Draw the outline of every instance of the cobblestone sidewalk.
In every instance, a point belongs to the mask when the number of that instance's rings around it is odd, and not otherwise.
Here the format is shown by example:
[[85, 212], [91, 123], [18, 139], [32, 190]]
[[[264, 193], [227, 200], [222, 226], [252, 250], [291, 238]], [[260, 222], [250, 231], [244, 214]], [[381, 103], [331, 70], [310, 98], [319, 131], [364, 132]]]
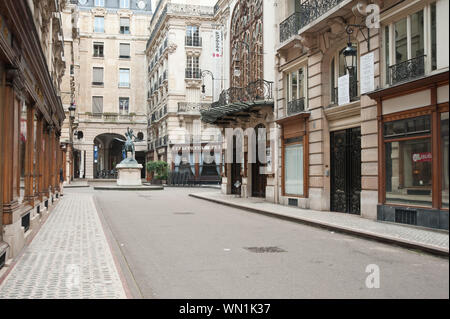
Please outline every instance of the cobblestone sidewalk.
[[84, 194], [68, 194], [62, 199], [40, 231], [13, 268], [11, 272], [0, 286], [0, 299], [30, 298], [37, 299], [43, 298], [56, 299], [120, 299], [127, 298], [113, 259], [111, 251], [94, 204], [92, 195]]
[[249, 198], [238, 198], [232, 195], [225, 195], [218, 192], [211, 193], [192, 194], [190, 195], [193, 197], [252, 211], [297, 221], [322, 226], [355, 234], [359, 234], [368, 237], [380, 239], [389, 242], [409, 247], [422, 249], [448, 255], [449, 251], [449, 234], [447, 233], [424, 229], [375, 221], [348, 214], [309, 210], [289, 207], [270, 203], [260, 199]]

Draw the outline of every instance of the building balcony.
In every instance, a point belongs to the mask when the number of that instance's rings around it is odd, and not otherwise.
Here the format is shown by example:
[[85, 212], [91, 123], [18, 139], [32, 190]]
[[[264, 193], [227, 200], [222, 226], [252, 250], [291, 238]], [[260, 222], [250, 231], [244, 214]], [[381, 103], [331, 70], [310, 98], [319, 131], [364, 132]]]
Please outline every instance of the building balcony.
[[92, 113], [86, 112], [88, 113], [81, 113], [77, 116], [80, 123], [86, 123], [93, 122], [100, 123], [98, 122], [105, 123], [132, 123], [147, 124], [147, 117], [144, 115], [139, 115], [132, 113], [127, 114], [111, 113]]
[[206, 110], [210, 108], [211, 104], [207, 103], [193, 103], [183, 102], [179, 102], [178, 105], [178, 113], [181, 114], [187, 114], [200, 115], [200, 111], [202, 110]]
[[280, 43], [282, 43], [294, 36], [297, 35], [299, 30], [300, 30], [301, 20], [301, 14], [300, 12], [296, 12], [293, 14], [281, 23], [279, 28], [280, 30]]
[[291, 116], [305, 111], [305, 98], [301, 98], [291, 101], [290, 100], [287, 104], [287, 116]]
[[166, 136], [158, 138], [155, 143], [155, 147], [157, 148], [166, 147], [168, 144], [168, 135], [166, 135]]
[[389, 67], [389, 83], [391, 86], [397, 84], [410, 81], [425, 75], [425, 55], [420, 56], [397, 64]]

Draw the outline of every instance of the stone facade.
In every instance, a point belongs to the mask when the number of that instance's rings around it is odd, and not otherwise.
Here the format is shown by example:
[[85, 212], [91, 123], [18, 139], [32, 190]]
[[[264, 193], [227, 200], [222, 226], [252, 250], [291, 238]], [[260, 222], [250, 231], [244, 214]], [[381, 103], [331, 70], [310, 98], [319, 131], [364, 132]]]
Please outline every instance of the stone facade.
[[[71, 97], [67, 95], [65, 100], [66, 111], [71, 102], [76, 105], [76, 113], [73, 136], [74, 158], [72, 167], [67, 166], [72, 177], [89, 179], [101, 177], [101, 172], [109, 172], [108, 178], [120, 159], [120, 154], [113, 159], [110, 150], [115, 137], [121, 139], [129, 126], [143, 141], [136, 144], [136, 150], [144, 158], [147, 147], [146, 141], [147, 125], [146, 92], [142, 83], [145, 78], [145, 47], [150, 33], [148, 28], [152, 13], [151, 1], [147, 0], [142, 10], [133, 0], [131, 8], [119, 8], [118, 2], [106, 1], [106, 7], [95, 7], [91, 1], [74, 7], [72, 12], [67, 12], [67, 20], [76, 17], [76, 26], [73, 32], [69, 33], [67, 46], [73, 51], [72, 60], [72, 73], [76, 84]], [[68, 92], [71, 74], [66, 73], [66, 92]], [[67, 120], [65, 126], [69, 142], [69, 121]], [[94, 97], [101, 100], [98, 109], [95, 105]], [[115, 151], [120, 153], [120, 145], [116, 144]], [[70, 38], [70, 34], [77, 37]]]

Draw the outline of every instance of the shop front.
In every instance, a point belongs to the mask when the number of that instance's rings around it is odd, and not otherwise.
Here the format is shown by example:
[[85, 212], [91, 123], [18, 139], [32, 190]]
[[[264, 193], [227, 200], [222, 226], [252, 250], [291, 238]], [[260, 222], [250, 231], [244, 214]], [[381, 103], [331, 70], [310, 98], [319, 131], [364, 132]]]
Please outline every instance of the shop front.
[[449, 188], [449, 134], [448, 71], [439, 74], [372, 93], [371, 97], [378, 100], [379, 143], [379, 161], [380, 165], [378, 219], [384, 221], [448, 230]]

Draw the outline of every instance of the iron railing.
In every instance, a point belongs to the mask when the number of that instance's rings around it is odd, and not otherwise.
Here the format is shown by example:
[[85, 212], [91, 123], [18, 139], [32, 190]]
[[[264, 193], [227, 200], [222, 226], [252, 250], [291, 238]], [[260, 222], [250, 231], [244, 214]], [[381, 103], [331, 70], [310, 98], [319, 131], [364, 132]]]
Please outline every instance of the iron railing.
[[409, 81], [424, 75], [425, 73], [425, 54], [406, 61], [397, 64], [389, 67], [389, 80], [390, 86], [401, 82]]
[[168, 142], [168, 137], [166, 134], [166, 136], [158, 138], [155, 143], [155, 147], [158, 148], [167, 146]]
[[210, 108], [211, 104], [207, 103], [195, 103], [183, 102], [179, 102], [178, 105], [178, 112], [183, 113], [187, 113], [191, 112], [198, 113], [202, 110], [205, 110]]
[[296, 12], [293, 14], [285, 20], [280, 24], [280, 43], [282, 43], [287, 40], [291, 37], [297, 34], [300, 29], [301, 21], [301, 14], [300, 12]]
[[223, 91], [220, 95], [219, 100], [215, 102], [211, 105], [212, 108], [229, 105], [230, 104], [239, 102], [244, 104], [248, 104], [260, 101], [273, 101], [273, 82], [266, 81], [261, 79], [250, 83], [246, 88], [232, 87]]
[[339, 4], [345, 0], [306, 0], [301, 3], [299, 11], [300, 13], [300, 19], [299, 30], [313, 21], [317, 19]]
[[287, 114], [288, 116], [300, 113], [304, 111], [305, 109], [305, 98], [301, 98], [291, 101], [290, 100], [287, 104]]

